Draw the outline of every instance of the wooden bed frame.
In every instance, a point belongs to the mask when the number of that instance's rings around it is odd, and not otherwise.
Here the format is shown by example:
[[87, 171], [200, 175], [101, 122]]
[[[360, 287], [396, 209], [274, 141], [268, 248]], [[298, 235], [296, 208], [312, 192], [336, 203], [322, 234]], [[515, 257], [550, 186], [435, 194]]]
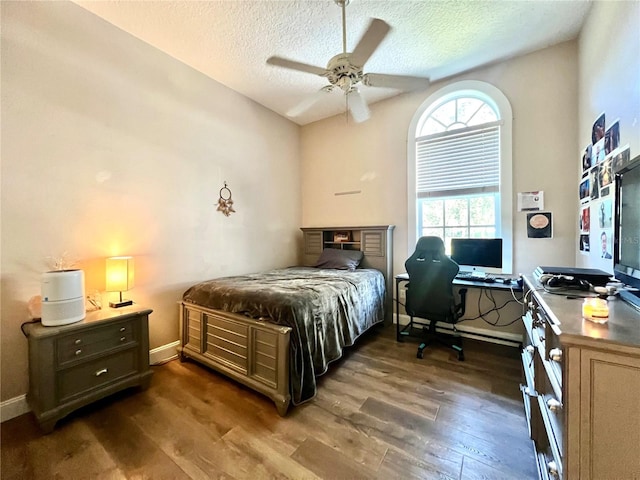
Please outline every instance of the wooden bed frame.
[[265, 395], [274, 401], [278, 412], [283, 417], [286, 413], [291, 399], [289, 387], [289, 344], [291, 328], [249, 318], [238, 314], [206, 308], [182, 302], [180, 320], [181, 344], [180, 356], [182, 361], [187, 356], [216, 370]]
[[[289, 371], [289, 345], [291, 328], [237, 314], [182, 302], [180, 312], [180, 359], [190, 358], [211, 368], [265, 395], [275, 403], [278, 412], [281, 416], [285, 415], [291, 402]], [[384, 274], [387, 293], [385, 303], [385, 323], [390, 324], [392, 316], [392, 236], [394, 225], [366, 227], [304, 228], [303, 265], [312, 265], [324, 248], [341, 248], [361, 250], [364, 254], [362, 266], [368, 268], [376, 268]], [[350, 232], [349, 242], [335, 242], [334, 232]]]

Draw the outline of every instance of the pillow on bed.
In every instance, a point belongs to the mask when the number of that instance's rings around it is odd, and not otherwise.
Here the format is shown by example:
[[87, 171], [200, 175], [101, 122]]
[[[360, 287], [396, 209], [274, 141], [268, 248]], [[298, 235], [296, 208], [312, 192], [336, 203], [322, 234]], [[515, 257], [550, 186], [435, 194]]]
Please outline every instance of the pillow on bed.
[[344, 250], [328, 248], [323, 250], [314, 267], [321, 268], [343, 269], [353, 271], [358, 267], [363, 257], [363, 252], [356, 250]]

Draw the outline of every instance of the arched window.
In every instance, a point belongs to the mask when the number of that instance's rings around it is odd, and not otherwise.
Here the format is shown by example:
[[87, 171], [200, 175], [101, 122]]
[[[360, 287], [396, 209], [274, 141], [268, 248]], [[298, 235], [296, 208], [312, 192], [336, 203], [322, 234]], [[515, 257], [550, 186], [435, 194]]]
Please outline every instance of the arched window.
[[451, 238], [503, 238], [502, 272], [512, 272], [512, 249], [511, 110], [508, 100], [497, 88], [483, 82], [465, 81], [450, 85], [430, 96], [416, 112], [409, 131], [408, 180], [409, 202], [409, 252], [420, 236], [430, 235], [441, 236], [449, 249]]

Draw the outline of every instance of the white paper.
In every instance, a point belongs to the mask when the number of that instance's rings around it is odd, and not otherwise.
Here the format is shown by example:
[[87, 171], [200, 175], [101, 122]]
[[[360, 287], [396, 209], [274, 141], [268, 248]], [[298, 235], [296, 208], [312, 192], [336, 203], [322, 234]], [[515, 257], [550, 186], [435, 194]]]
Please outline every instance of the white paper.
[[544, 209], [544, 191], [533, 191], [531, 192], [522, 192], [518, 193], [517, 200], [517, 205], [518, 211], [539, 211]]

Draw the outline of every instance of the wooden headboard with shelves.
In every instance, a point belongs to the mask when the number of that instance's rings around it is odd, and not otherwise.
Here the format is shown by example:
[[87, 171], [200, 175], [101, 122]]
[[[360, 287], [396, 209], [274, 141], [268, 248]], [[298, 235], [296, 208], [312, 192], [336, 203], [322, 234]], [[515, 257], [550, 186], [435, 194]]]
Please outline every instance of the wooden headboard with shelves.
[[385, 278], [386, 289], [385, 310], [385, 323], [390, 324], [392, 320], [393, 304], [393, 235], [394, 225], [383, 225], [379, 226], [367, 226], [351, 227], [347, 226], [333, 227], [302, 227], [303, 236], [302, 259], [302, 266], [313, 266], [324, 248], [336, 248], [362, 251], [364, 255], [360, 267], [365, 268], [373, 268], [381, 271]]

